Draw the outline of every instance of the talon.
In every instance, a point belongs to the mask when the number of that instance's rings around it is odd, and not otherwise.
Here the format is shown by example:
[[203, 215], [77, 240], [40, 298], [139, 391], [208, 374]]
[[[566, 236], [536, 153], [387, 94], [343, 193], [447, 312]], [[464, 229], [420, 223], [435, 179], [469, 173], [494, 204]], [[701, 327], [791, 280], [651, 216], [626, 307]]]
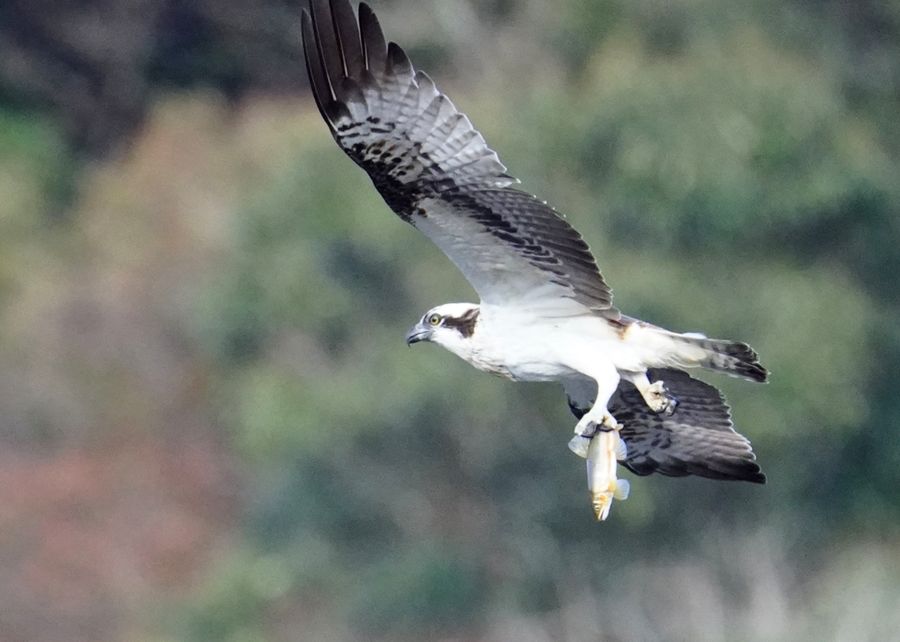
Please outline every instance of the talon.
[[591, 438], [597, 431], [597, 424], [590, 419], [586, 419], [587, 415], [584, 416], [576, 425], [574, 429], [574, 434], [579, 437]]
[[587, 413], [576, 423], [574, 430], [574, 434], [580, 436], [589, 438], [595, 435], [599, 431], [605, 432], [621, 430], [623, 426], [607, 411], [604, 411], [602, 415], [599, 412], [595, 414]]
[[648, 387], [643, 395], [646, 403], [653, 412], [660, 413], [664, 413], [669, 417], [673, 414], [678, 403], [676, 398], [672, 396], [669, 391], [665, 386], [662, 380], [655, 382]]
[[606, 413], [603, 418], [601, 423], [604, 428], [609, 431], [614, 431], [619, 432], [623, 427], [623, 425], [617, 422], [617, 420], [610, 413]]
[[664, 411], [665, 416], [671, 416], [675, 413], [676, 409], [679, 404], [679, 402], [677, 398], [673, 396], [669, 396], [668, 399], [669, 402], [667, 406]]

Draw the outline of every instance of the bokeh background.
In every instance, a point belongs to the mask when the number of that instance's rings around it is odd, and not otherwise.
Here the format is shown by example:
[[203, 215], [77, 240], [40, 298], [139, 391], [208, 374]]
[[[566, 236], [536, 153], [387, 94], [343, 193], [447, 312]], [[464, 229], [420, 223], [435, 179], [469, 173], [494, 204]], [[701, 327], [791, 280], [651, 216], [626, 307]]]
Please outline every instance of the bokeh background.
[[712, 376], [729, 395], [739, 430], [751, 438], [770, 483], [762, 486], [659, 477], [632, 479], [632, 497], [599, 526], [591, 520], [582, 462], [565, 449], [573, 422], [559, 388], [492, 379], [432, 345], [406, 350], [403, 333], [429, 306], [475, 296], [442, 254], [390, 213], [363, 174], [334, 145], [309, 96], [299, 46], [299, 0], [5, 0], [0, 6], [0, 635], [3, 641], [552, 640], [887, 640], [900, 632], [900, 324], [900, 2], [829, 0], [389, 0], [373, 2], [387, 33], [466, 111], [524, 186], [557, 206], [589, 240], [623, 311], [672, 328], [749, 341], [774, 374], [766, 387]]

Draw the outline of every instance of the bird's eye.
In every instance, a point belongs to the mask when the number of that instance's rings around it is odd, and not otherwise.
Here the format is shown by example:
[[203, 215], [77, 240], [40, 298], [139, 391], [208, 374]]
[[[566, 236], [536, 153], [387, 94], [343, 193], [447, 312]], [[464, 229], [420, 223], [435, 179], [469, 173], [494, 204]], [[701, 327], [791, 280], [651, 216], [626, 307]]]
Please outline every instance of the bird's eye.
[[435, 314], [430, 315], [428, 318], [428, 323], [433, 326], [435, 326], [439, 325], [441, 321], [441, 317], [440, 315], [435, 313]]

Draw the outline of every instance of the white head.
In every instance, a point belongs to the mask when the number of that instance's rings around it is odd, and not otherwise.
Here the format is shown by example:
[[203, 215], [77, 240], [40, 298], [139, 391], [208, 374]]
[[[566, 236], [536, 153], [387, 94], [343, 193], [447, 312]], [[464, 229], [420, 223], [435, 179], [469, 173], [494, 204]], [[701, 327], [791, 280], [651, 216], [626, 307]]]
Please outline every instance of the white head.
[[406, 337], [407, 346], [422, 341], [435, 343], [464, 358], [469, 354], [472, 348], [472, 337], [475, 331], [478, 320], [480, 309], [479, 305], [470, 303], [448, 303], [431, 308], [409, 332]]

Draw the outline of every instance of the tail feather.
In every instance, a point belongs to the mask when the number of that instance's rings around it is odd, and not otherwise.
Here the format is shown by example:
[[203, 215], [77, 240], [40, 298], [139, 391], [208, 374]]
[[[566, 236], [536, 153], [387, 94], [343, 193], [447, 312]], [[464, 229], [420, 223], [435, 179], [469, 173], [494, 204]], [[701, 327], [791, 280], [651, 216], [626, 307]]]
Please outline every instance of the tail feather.
[[689, 334], [674, 335], [675, 340], [703, 350], [702, 356], [695, 361], [697, 365], [716, 371], [758, 382], [766, 382], [768, 378], [768, 371], [759, 362], [757, 353], [748, 345], [744, 343], [725, 340], [716, 340]]

